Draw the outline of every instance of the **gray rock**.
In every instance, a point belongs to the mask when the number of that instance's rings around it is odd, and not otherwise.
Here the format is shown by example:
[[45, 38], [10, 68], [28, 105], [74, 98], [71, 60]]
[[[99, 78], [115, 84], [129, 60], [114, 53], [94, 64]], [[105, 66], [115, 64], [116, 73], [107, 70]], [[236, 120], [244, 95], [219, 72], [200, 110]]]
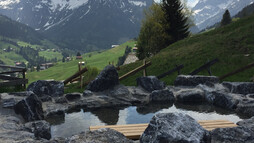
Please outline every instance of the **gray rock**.
[[150, 93], [143, 89], [144, 88], [136, 87], [128, 87], [128, 91], [129, 90], [131, 95], [135, 98], [141, 100], [139, 101], [143, 101], [143, 103], [148, 103], [150, 98]]
[[26, 97], [34, 93], [31, 91], [24, 91], [22, 92], [12, 92], [8, 94], [16, 96]]
[[140, 139], [140, 143], [161, 143], [163, 142], [168, 143], [170, 142], [175, 143], [179, 142], [190, 143], [194, 143], [207, 142], [209, 139], [209, 132], [207, 131], [198, 123], [191, 117], [187, 115], [185, 115], [181, 113], [161, 113], [157, 114], [153, 117], [145, 131], [142, 135]]
[[209, 82], [210, 84], [213, 83], [219, 83], [219, 78], [215, 76], [207, 76], [193, 75], [195, 76], [187, 75], [181, 75], [177, 76], [177, 77], [174, 83], [175, 86], [196, 86], [200, 84], [206, 84], [204, 83]]
[[165, 86], [164, 82], [161, 82], [157, 77], [153, 76], [148, 76], [146, 77], [140, 77], [136, 79], [137, 83], [137, 85], [141, 87], [146, 90], [146, 91], [151, 92], [155, 90], [161, 90], [165, 88]]
[[67, 99], [63, 96], [64, 97], [58, 97], [54, 98], [55, 103], [68, 103]]
[[188, 88], [190, 89], [183, 89], [177, 92], [176, 91], [176, 96], [177, 102], [186, 103], [200, 103], [204, 101], [205, 101], [205, 96], [204, 91], [201, 90], [197, 88], [192, 88], [194, 89]]
[[22, 100], [15, 105], [14, 109], [17, 114], [21, 114], [25, 121], [32, 121], [45, 119], [44, 118], [42, 106], [42, 104], [38, 97], [34, 94], [31, 94], [30, 96]]
[[29, 122], [24, 125], [25, 129], [27, 129], [29, 132], [34, 133], [34, 136], [39, 139], [42, 138], [44, 138], [48, 140], [51, 138], [51, 127], [49, 123], [43, 120], [38, 121], [30, 122]]
[[163, 90], [155, 90], [151, 93], [150, 97], [150, 101], [153, 102], [174, 102], [175, 100], [175, 98], [173, 92], [169, 91], [171, 90], [165, 89]]
[[236, 112], [240, 114], [245, 114], [243, 115], [248, 116], [250, 117], [254, 116], [254, 99], [252, 98], [250, 98], [246, 97], [248, 98], [243, 98], [239, 103], [237, 106], [236, 111]]
[[16, 100], [13, 98], [8, 98], [10, 99], [6, 99], [2, 100], [3, 106], [2, 104], [3, 108], [13, 108], [16, 104]]
[[238, 103], [244, 99], [243, 95], [237, 94], [228, 93], [220, 92], [213, 91], [213, 92], [208, 93], [205, 95], [206, 101], [207, 101], [212, 104], [216, 106], [228, 109], [236, 109], [238, 104], [240, 104]]
[[86, 90], [83, 92], [83, 96], [90, 96], [94, 94], [90, 91], [90, 90]]
[[53, 81], [47, 81], [39, 80], [37, 81], [32, 83], [28, 86], [27, 91], [31, 91], [33, 92], [40, 97], [44, 95], [48, 95], [52, 97], [56, 97], [61, 96], [64, 94], [64, 84], [63, 82]]
[[52, 101], [52, 97], [48, 95], [44, 95], [38, 98], [43, 102], [47, 102]]
[[0, 142], [3, 143], [14, 143], [19, 142], [32, 141], [36, 142], [33, 134], [25, 130], [21, 121], [19, 118], [13, 116], [7, 115], [4, 116], [0, 114]]
[[81, 93], [69, 93], [65, 95], [65, 98], [69, 101], [73, 101], [77, 100], [81, 98]]
[[[253, 126], [254, 128], [254, 115], [252, 118], [243, 120], [236, 123], [238, 124], [236, 125], [248, 127]], [[253, 129], [253, 131], [254, 131], [254, 130]]]
[[250, 129], [246, 127], [240, 126], [239, 127], [229, 128], [218, 128], [211, 131], [211, 143], [253, 143], [254, 141], [254, 132]]
[[116, 131], [112, 129], [104, 128], [105, 129], [101, 129], [93, 131], [89, 131], [85, 133], [81, 133], [81, 134], [70, 137], [66, 142], [71, 143], [82, 143], [80, 142], [87, 143], [85, 142], [90, 143], [133, 143], [133, 141], [126, 138], [123, 134]]
[[106, 66], [103, 70], [97, 77], [94, 81], [90, 82], [88, 86], [87, 85], [87, 90], [89, 90], [93, 92], [98, 92], [106, 90], [112, 88], [117, 85], [119, 84], [119, 80], [118, 73], [116, 69], [113, 65], [110, 65]]
[[5, 108], [14, 108], [14, 107], [16, 104], [17, 103], [22, 100], [26, 97], [30, 96], [30, 95], [34, 94], [34, 93], [30, 91], [28, 92], [27, 90], [26, 92], [22, 92], [8, 93], [2, 93], [0, 94], [1, 98], [3, 104], [1, 105]]
[[252, 82], [223, 82], [222, 85], [228, 88], [231, 93], [242, 94], [244, 94], [245, 95], [254, 93], [254, 83]]
[[142, 101], [136, 98], [131, 95], [129, 90], [126, 86], [120, 85], [115, 86], [112, 90], [109, 90], [106, 92], [105, 93], [107, 96], [112, 97], [121, 101], [128, 102], [134, 104], [141, 103]]

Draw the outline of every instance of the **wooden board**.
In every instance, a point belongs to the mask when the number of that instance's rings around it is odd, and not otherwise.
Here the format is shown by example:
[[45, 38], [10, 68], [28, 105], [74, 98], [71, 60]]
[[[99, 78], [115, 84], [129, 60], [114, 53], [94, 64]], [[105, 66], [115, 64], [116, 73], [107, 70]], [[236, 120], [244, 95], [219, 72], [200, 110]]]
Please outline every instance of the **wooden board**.
[[11, 86], [18, 85], [27, 84], [28, 83], [28, 79], [17, 79], [19, 80], [8, 81], [0, 82], [0, 86]]
[[[99, 126], [90, 126], [90, 131], [93, 131], [102, 128], [110, 128], [120, 132], [124, 134], [127, 138], [132, 139], [139, 139], [142, 134], [145, 130], [147, 128], [148, 124], [130, 124], [128, 125], [117, 125]], [[223, 128], [232, 127], [236, 127], [237, 125], [232, 122], [231, 122], [227, 120], [205, 120], [197, 122], [204, 128], [209, 131], [210, 131], [217, 128]]]

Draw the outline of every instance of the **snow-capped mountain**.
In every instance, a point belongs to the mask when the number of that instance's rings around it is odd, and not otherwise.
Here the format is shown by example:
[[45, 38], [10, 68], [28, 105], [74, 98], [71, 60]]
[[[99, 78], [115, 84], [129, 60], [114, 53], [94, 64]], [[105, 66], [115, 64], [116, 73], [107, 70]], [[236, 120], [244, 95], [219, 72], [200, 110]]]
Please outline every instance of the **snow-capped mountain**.
[[44, 33], [50, 38], [59, 42], [64, 47], [79, 49], [97, 49], [108, 48], [112, 44], [118, 44], [123, 41], [136, 37], [138, 34], [143, 13], [143, 10], [152, 4], [154, 0], [0, 0], [0, 13], [5, 15], [17, 21], [28, 25], [35, 29]]
[[228, 9], [232, 17], [245, 7], [250, 4], [254, 2], [254, 0], [199, 0], [199, 1], [192, 10], [193, 10], [195, 17], [195, 22], [199, 29], [203, 29], [216, 23], [220, 21], [226, 9]]

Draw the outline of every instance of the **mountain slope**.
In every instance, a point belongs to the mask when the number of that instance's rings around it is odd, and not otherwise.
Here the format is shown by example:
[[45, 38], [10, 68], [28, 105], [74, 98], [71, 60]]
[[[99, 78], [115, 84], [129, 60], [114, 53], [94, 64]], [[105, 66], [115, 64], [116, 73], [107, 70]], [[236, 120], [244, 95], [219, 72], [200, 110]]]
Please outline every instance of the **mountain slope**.
[[34, 44], [40, 44], [40, 42], [43, 38], [43, 36], [42, 36], [33, 29], [25, 25], [12, 20], [6, 16], [0, 15], [0, 36], [8, 37], [10, 38], [17, 39], [28, 42]]
[[94, 50], [110, 48], [113, 45], [118, 44], [138, 36], [139, 30], [144, 8], [146, 8], [152, 4], [154, 0], [43, 0], [39, 1], [29, 0], [12, 0], [14, 3], [2, 4], [0, 2], [0, 13], [7, 15], [13, 19], [26, 24], [44, 33], [48, 37], [58, 42], [61, 47], [72, 49], [85, 52]]
[[[87, 66], [94, 67], [98, 69], [99, 70], [101, 70], [107, 65], [111, 62], [117, 63], [119, 57], [124, 55], [126, 46], [133, 47], [136, 42], [134, 41], [129, 41], [117, 47], [107, 50], [100, 52], [96, 52], [88, 53], [84, 55], [82, 60], [75, 60], [75, 57], [72, 61], [63, 63], [61, 62], [57, 63], [57, 65], [46, 70], [38, 72], [30, 72], [26, 75], [29, 80], [29, 84], [30, 83], [37, 80], [46, 80], [51, 79], [60, 80], [64, 80], [71, 76], [72, 75], [77, 72], [78, 68], [78, 62], [83, 61], [85, 61], [86, 65]], [[65, 71], [64, 73], [62, 72]]]
[[238, 12], [248, 5], [254, 2], [254, 0], [199, 0], [199, 1], [192, 10], [194, 11], [195, 22], [199, 29], [203, 29], [212, 25], [218, 22], [222, 19], [222, 16], [226, 9], [228, 9], [231, 15], [232, 16], [236, 15]]
[[[220, 62], [211, 67], [212, 74], [217, 76], [221, 76], [236, 69], [249, 64], [249, 63], [253, 63], [254, 59], [254, 33], [254, 15], [240, 20], [224, 27], [214, 30], [200, 34], [194, 36], [180, 41], [170, 46], [148, 60], [152, 62], [151, 66], [147, 68], [148, 75], [155, 75], [157, 76], [173, 68], [177, 65], [184, 64], [183, 70], [181, 70], [181, 74], [188, 74], [208, 61], [217, 58], [221, 61]], [[250, 81], [250, 79], [254, 77], [254, 68], [253, 68], [246, 71], [225, 79], [225, 80], [230, 81]], [[120, 67], [122, 69], [118, 72], [120, 76], [126, 73], [142, 64], [144, 62], [140, 61], [138, 62]], [[121, 83], [128, 85], [136, 85], [136, 78], [142, 76], [142, 72], [128, 78]], [[174, 73], [174, 74], [161, 79], [168, 84], [173, 84], [174, 81], [178, 73]], [[199, 74], [208, 75], [207, 71], [204, 71]]]
[[[60, 48], [53, 43], [37, 32], [33, 29], [25, 25], [18, 22], [14, 21], [9, 18], [5, 16], [0, 15], [0, 63], [3, 64], [14, 65], [14, 63], [19, 62], [29, 63], [29, 67], [34, 66], [38, 65], [37, 64], [46, 62], [45, 60], [51, 61], [53, 59], [57, 58], [57, 59], [61, 58], [61, 53], [60, 53], [56, 51]], [[50, 49], [54, 49], [55, 53], [50, 53]], [[50, 57], [50, 55], [55, 55], [55, 57]], [[45, 59], [41, 58], [44, 57]]]

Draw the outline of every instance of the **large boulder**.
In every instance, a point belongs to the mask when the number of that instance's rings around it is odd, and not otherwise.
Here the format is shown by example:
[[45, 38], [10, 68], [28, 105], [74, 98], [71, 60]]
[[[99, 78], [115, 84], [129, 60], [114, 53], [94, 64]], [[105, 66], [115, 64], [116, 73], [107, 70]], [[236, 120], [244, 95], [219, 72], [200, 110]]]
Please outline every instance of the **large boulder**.
[[165, 86], [164, 82], [161, 82], [157, 77], [153, 76], [148, 76], [146, 77], [140, 77], [136, 79], [137, 83], [137, 85], [141, 87], [146, 90], [146, 91], [151, 92], [155, 90], [161, 90], [165, 88]]
[[26, 97], [27, 97], [32, 94], [34, 94], [33, 92], [29, 91], [26, 91], [24, 92], [7, 93], [2, 93], [0, 94], [2, 102], [2, 107], [5, 108], [14, 108], [14, 107], [18, 102], [22, 100]]
[[150, 101], [153, 102], [174, 102], [175, 100], [175, 98], [173, 92], [169, 91], [171, 90], [165, 89], [163, 90], [155, 90], [151, 93], [150, 97]]
[[91, 143], [133, 143], [133, 141], [126, 138], [123, 134], [116, 131], [112, 129], [106, 128], [102, 128], [104, 129], [99, 129], [94, 131], [90, 131], [73, 136], [66, 140], [66, 142], [75, 143], [86, 143], [84, 142]]
[[237, 106], [236, 111], [238, 114], [243, 114], [243, 115], [251, 117], [254, 116], [254, 99], [249, 97], [248, 95], [247, 97], [242, 99]]
[[39, 139], [42, 138], [49, 140], [51, 137], [51, 127], [49, 123], [43, 120], [39, 120], [41, 121], [37, 121], [29, 122], [24, 125], [25, 129], [32, 133], [34, 133], [35, 137]]
[[39, 80], [37, 81], [32, 83], [27, 87], [27, 91], [31, 91], [33, 92], [41, 98], [41, 97], [43, 98], [44, 96], [48, 96], [55, 97], [62, 96], [64, 93], [64, 84], [63, 82], [53, 81], [47, 81]]
[[200, 84], [205, 84], [206, 82], [213, 83], [219, 83], [219, 78], [215, 76], [209, 76], [193, 75], [195, 76], [187, 75], [181, 75], [177, 76], [177, 77], [174, 83], [175, 86], [196, 86]]
[[231, 128], [218, 128], [211, 131], [211, 143], [253, 143], [254, 141], [254, 132], [249, 128], [241, 126], [237, 127]]
[[246, 95], [249, 94], [253, 94], [254, 92], [254, 83], [252, 82], [223, 82], [222, 85], [228, 88], [230, 92], [238, 94], [242, 94]]
[[17, 114], [21, 114], [25, 121], [31, 121], [40, 120], [44, 119], [43, 111], [42, 107], [42, 103], [38, 97], [34, 94], [31, 94], [30, 96], [22, 100], [15, 105], [14, 109]]
[[220, 92], [212, 91], [214, 92], [206, 93], [205, 95], [206, 101], [207, 101], [212, 104], [216, 106], [228, 109], [236, 109], [238, 104], [244, 99], [244, 96], [239, 94], [234, 94], [230, 93]]
[[87, 85], [87, 90], [93, 91], [94, 92], [98, 92], [106, 90], [114, 87], [114, 86], [119, 84], [119, 80], [118, 73], [116, 69], [113, 65], [109, 65], [105, 67], [102, 72], [98, 75], [96, 79], [89, 83], [88, 87]]
[[187, 115], [185, 115], [181, 113], [161, 113], [157, 114], [153, 117], [145, 131], [142, 135], [140, 139], [140, 143], [161, 143], [163, 142], [168, 143], [170, 142], [175, 143], [179, 142], [190, 143], [194, 143], [207, 142], [209, 139], [209, 132], [204, 129], [200, 124], [191, 117]]
[[205, 100], [205, 96], [204, 91], [197, 88], [189, 88], [187, 89], [178, 90], [180, 91], [176, 92], [176, 96], [177, 102], [186, 103], [192, 103], [196, 102], [194, 103], [203, 102]]
[[254, 130], [254, 115], [252, 118], [243, 120], [238, 122], [237, 121], [237, 125], [247, 127], [252, 129], [253, 132]]

